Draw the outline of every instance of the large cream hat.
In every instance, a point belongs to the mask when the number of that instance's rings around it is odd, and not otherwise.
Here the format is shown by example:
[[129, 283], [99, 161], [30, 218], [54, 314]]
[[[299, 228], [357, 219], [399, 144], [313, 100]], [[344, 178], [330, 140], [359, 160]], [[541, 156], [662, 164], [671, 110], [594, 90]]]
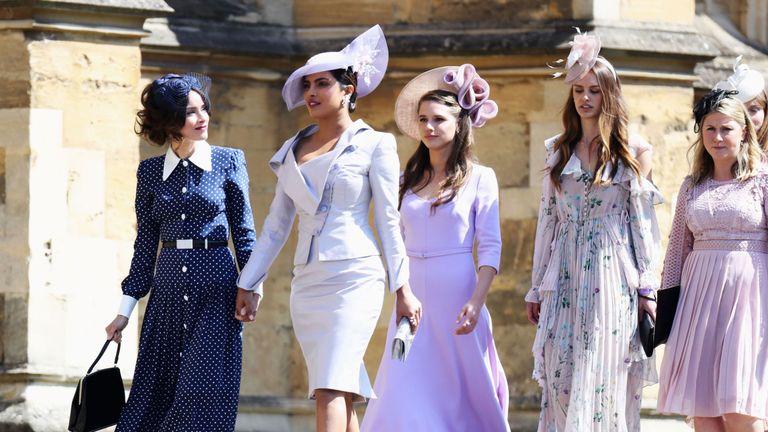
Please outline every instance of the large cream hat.
[[725, 80], [718, 82], [712, 89], [729, 90], [733, 90], [738, 92], [734, 97], [744, 103], [746, 103], [757, 97], [759, 93], [765, 89], [765, 80], [761, 73], [755, 70], [749, 68], [746, 64], [741, 64], [742, 56], [738, 56], [733, 67], [734, 73]]
[[461, 66], [448, 66], [436, 68], [420, 74], [409, 82], [399, 94], [395, 104], [395, 120], [400, 131], [418, 141], [421, 140], [418, 124], [418, 107], [421, 97], [428, 92], [434, 90], [444, 90], [456, 94], [461, 107], [468, 112], [473, 127], [482, 127], [486, 121], [496, 116], [498, 112], [498, 107], [496, 103], [489, 99], [490, 89], [488, 83], [478, 75], [473, 65], [465, 64]]

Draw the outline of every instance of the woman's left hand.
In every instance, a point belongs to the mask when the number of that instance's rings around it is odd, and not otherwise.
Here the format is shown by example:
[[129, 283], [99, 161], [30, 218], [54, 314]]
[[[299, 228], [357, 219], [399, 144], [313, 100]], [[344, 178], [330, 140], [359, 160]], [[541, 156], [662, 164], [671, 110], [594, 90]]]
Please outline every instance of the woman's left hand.
[[455, 335], [465, 335], [471, 333], [477, 324], [482, 306], [482, 304], [478, 305], [470, 301], [463, 306], [456, 321], [458, 325], [454, 332]]
[[645, 298], [638, 296], [639, 306], [638, 304], [640, 315], [644, 311], [648, 312], [654, 323], [656, 319], [656, 309], [657, 305], [655, 300]]

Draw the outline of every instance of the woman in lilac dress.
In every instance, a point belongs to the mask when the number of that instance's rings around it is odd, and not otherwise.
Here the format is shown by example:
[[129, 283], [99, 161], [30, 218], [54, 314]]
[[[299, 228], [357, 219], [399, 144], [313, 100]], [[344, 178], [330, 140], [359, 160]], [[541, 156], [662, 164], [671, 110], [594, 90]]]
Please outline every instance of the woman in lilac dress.
[[542, 387], [542, 407], [538, 431], [543, 432], [573, 432], [592, 431], [619, 432], [639, 430], [641, 391], [644, 382], [655, 379], [654, 359], [647, 359], [640, 346], [638, 334], [638, 309], [643, 309], [653, 315], [655, 311], [654, 292], [658, 285], [655, 263], [658, 252], [658, 234], [654, 205], [660, 201], [660, 194], [646, 178], [651, 168], [651, 148], [640, 137], [630, 136], [627, 129], [627, 115], [618, 75], [610, 63], [598, 55], [600, 43], [595, 35], [579, 34], [575, 38], [567, 66], [566, 84], [572, 84], [563, 112], [564, 133], [545, 142], [548, 152], [536, 235], [531, 289], [525, 298], [529, 320], [538, 326], [533, 348], [534, 364], [533, 376]]
[[762, 154], [747, 112], [741, 102], [722, 90], [715, 90], [700, 100], [694, 112], [698, 137], [693, 147], [694, 158], [690, 176], [685, 179], [680, 189], [664, 267], [662, 289], [680, 286], [680, 296], [674, 322], [666, 347], [661, 369], [658, 408], [660, 412], [681, 414], [692, 417], [696, 430], [720, 432], [743, 431], [763, 431], [762, 418], [768, 416], [768, 223], [768, 174], [761, 163]]
[[[494, 170], [475, 163], [472, 154], [472, 128], [481, 126], [497, 112], [496, 104], [488, 99], [488, 84], [477, 75], [472, 65], [433, 69], [415, 78], [403, 89], [396, 102], [396, 122], [402, 132], [420, 142], [416, 151], [407, 163], [400, 189], [401, 228], [410, 262], [410, 283], [415, 295], [423, 302], [424, 310], [416, 337], [405, 362], [396, 360], [385, 350], [374, 387], [379, 399], [370, 401], [362, 425], [363, 431], [504, 431], [509, 429], [507, 422], [508, 395], [507, 382], [494, 345], [490, 315], [484, 304], [492, 281], [498, 270], [501, 246], [498, 206], [498, 187]], [[397, 325], [394, 314], [389, 326], [387, 341], [392, 341]], [[473, 247], [477, 244], [477, 264], [473, 256]]]

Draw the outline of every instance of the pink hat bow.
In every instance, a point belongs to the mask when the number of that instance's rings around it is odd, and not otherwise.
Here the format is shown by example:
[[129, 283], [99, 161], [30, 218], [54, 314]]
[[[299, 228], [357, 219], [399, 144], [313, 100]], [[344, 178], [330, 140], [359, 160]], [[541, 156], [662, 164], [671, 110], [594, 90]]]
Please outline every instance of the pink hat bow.
[[444, 82], [450, 86], [454, 87], [461, 107], [469, 112], [470, 119], [473, 127], [481, 127], [485, 124], [487, 120], [494, 118], [498, 113], [498, 107], [496, 103], [489, 99], [490, 91], [489, 84], [477, 74], [474, 66], [470, 64], [465, 64], [460, 66], [455, 70], [450, 70], [446, 72], [443, 78]]

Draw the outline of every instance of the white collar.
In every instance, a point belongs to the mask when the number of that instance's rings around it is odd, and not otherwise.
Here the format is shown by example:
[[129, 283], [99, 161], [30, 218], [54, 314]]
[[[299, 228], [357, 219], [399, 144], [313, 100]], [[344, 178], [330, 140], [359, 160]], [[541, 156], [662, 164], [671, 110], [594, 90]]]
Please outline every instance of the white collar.
[[[211, 150], [211, 146], [205, 141], [197, 141], [195, 144], [195, 148], [193, 153], [187, 160], [205, 171], [212, 171]], [[175, 153], [169, 145], [165, 158], [162, 178], [164, 182], [170, 175], [179, 163], [181, 160]]]

